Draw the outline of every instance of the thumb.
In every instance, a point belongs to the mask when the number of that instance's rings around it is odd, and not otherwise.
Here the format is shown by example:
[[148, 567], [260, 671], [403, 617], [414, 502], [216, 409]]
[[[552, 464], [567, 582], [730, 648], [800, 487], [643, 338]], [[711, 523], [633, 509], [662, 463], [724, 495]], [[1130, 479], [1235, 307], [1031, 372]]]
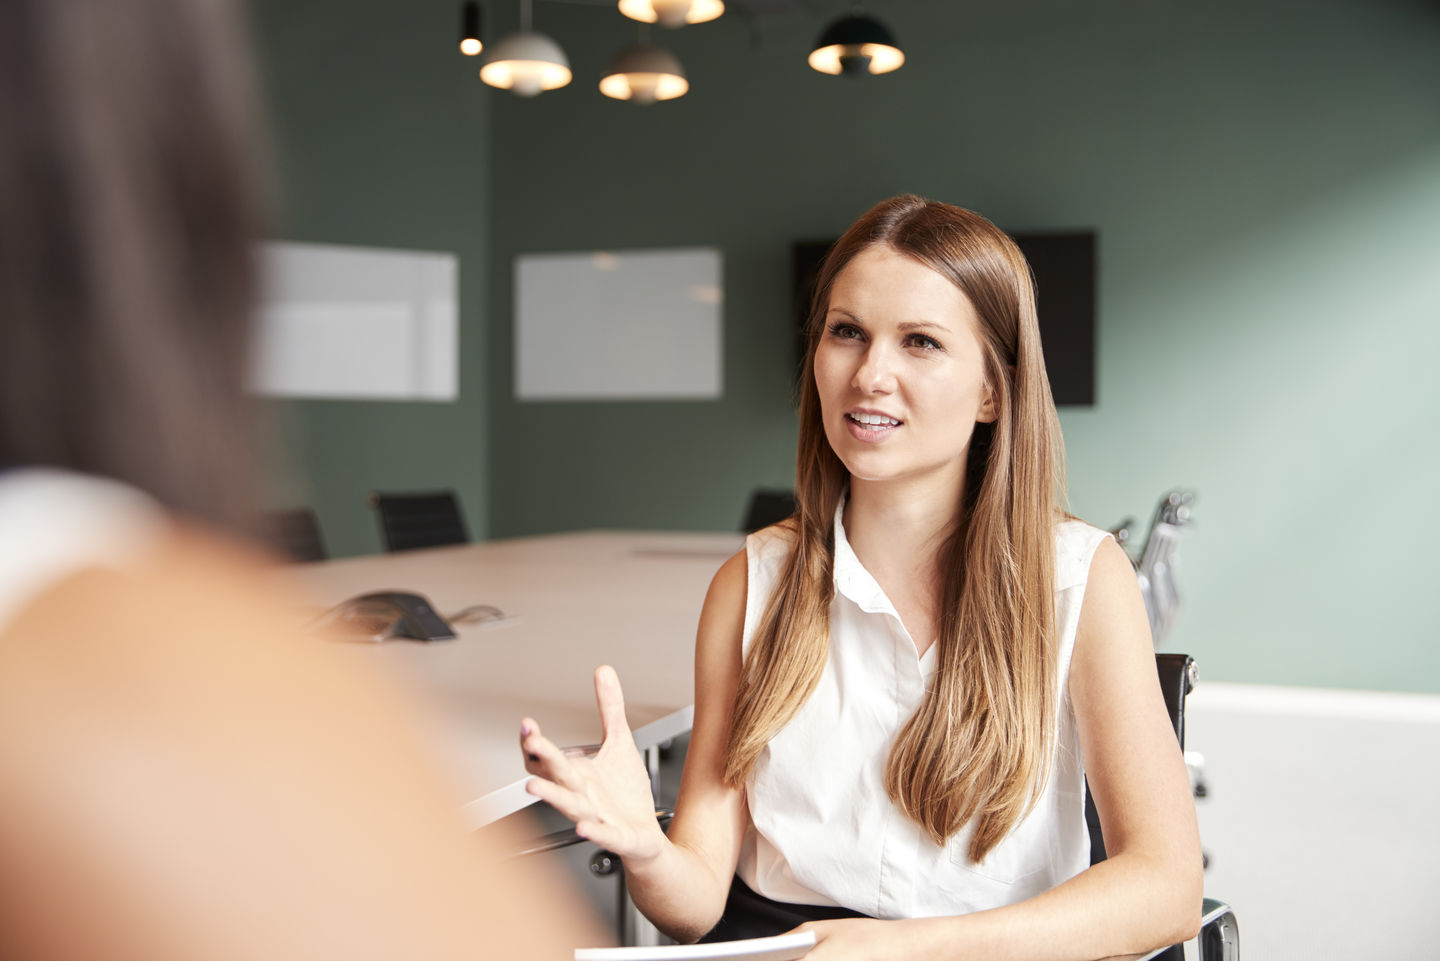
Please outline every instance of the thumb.
[[631, 740], [631, 734], [626, 717], [623, 694], [618, 676], [614, 669], [606, 664], [595, 669], [594, 682], [597, 705], [600, 713], [603, 733], [603, 740], [608, 743], [614, 738], [622, 738], [627, 742]]

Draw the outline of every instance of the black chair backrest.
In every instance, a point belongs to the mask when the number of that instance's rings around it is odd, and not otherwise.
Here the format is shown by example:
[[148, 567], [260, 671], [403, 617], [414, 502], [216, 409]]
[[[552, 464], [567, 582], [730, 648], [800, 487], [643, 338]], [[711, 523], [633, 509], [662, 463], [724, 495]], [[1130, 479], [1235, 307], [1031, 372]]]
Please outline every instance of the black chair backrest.
[[742, 532], [747, 534], [791, 517], [796, 511], [796, 504], [794, 494], [792, 490], [758, 488], [752, 492], [741, 528]]
[[263, 518], [264, 535], [272, 547], [291, 560], [298, 562], [322, 561], [328, 559], [315, 512], [308, 508], [270, 511]]
[[1184, 726], [1185, 698], [1192, 689], [1194, 673], [1194, 661], [1189, 655], [1172, 653], [1156, 653], [1157, 668], [1163, 696], [1181, 749], [1185, 746]]
[[465, 543], [469, 538], [454, 491], [442, 490], [429, 492], [379, 493], [372, 494], [372, 504], [378, 513], [385, 549], [390, 552]]
[[[1186, 654], [1156, 653], [1156, 664], [1163, 697], [1182, 751], [1184, 747], [1184, 719], [1185, 699], [1193, 686], [1193, 658]], [[1098, 815], [1087, 786], [1086, 795], [1086, 818], [1091, 840], [1091, 865], [1106, 859], [1106, 853]]]

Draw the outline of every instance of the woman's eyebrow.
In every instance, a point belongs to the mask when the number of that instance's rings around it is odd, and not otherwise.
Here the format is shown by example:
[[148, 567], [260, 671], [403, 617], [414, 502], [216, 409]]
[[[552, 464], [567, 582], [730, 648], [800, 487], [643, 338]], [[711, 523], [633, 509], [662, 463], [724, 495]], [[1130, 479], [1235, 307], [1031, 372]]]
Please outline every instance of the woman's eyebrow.
[[926, 331], [931, 331], [947, 333], [951, 330], [947, 326], [929, 321], [914, 321], [912, 322], [903, 322], [897, 325], [899, 330], [903, 332]]

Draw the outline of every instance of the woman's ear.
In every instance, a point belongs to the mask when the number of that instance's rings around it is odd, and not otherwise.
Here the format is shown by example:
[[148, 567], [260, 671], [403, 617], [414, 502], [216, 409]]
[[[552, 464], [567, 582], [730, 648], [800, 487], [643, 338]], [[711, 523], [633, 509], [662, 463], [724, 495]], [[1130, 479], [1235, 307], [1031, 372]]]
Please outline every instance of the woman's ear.
[[976, 423], [994, 423], [998, 418], [998, 405], [996, 401], [996, 393], [988, 380], [982, 387], [982, 402], [976, 416]]

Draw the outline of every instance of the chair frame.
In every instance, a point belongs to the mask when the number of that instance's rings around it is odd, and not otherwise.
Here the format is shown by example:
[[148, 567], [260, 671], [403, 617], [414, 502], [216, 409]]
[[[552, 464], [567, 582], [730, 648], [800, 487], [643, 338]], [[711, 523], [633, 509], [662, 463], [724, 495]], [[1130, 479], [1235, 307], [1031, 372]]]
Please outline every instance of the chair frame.
[[[1231, 907], [1218, 899], [1206, 897], [1202, 899], [1200, 932], [1197, 938], [1200, 961], [1239, 961], [1239, 935], [1238, 922]], [[1186, 654], [1156, 653], [1157, 669], [1166, 706], [1182, 751], [1185, 743], [1184, 710], [1186, 699], [1197, 683], [1198, 675], [1194, 659]], [[1098, 857], [1092, 857], [1092, 864], [1105, 858], [1103, 840], [1099, 837], [1098, 817], [1091, 823], [1092, 847], [1099, 846]], [[1135, 961], [1148, 961], [1166, 956], [1168, 952], [1176, 952], [1178, 945], [1162, 947], [1142, 956]], [[1094, 812], [1087, 787], [1087, 816]]]

